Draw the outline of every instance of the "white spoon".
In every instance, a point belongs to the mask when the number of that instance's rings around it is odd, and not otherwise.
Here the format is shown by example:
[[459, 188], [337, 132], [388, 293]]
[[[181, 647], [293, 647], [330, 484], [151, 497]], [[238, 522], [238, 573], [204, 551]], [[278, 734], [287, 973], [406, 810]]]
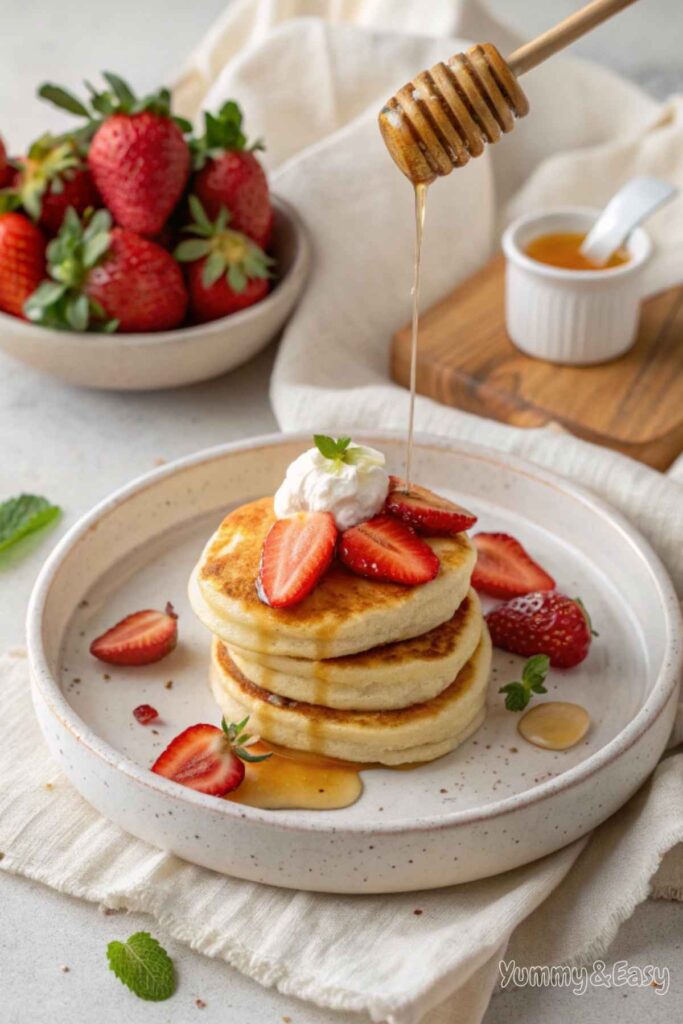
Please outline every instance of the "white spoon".
[[672, 199], [678, 192], [677, 188], [662, 180], [649, 176], [634, 177], [616, 193], [605, 207], [581, 245], [580, 251], [583, 256], [600, 266], [604, 265], [626, 239], [634, 227], [665, 203]]

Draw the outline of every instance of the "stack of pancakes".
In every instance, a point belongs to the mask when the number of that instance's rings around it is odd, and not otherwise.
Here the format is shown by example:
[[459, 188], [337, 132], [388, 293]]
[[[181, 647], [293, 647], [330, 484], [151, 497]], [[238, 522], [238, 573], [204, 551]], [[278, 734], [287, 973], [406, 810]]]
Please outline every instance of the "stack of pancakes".
[[467, 534], [426, 539], [442, 561], [438, 576], [427, 584], [411, 587], [356, 576], [336, 561], [309, 596], [292, 608], [272, 609], [259, 600], [256, 585], [263, 542], [275, 520], [272, 499], [265, 498], [237, 508], [226, 517], [206, 547], [190, 581], [190, 600], [197, 615], [213, 634], [211, 689], [226, 719], [236, 722], [249, 715], [249, 730], [274, 744], [349, 761], [393, 765], [430, 760], [449, 752], [474, 732], [483, 722], [492, 646], [476, 594], [469, 586], [476, 554]]

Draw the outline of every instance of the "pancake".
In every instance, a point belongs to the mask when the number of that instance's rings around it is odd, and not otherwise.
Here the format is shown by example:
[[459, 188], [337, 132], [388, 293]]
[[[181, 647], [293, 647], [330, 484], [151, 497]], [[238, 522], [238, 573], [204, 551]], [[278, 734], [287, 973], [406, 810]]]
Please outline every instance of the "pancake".
[[366, 652], [325, 660], [306, 660], [259, 654], [228, 645], [228, 653], [235, 666], [247, 680], [272, 693], [295, 700], [339, 709], [366, 710], [401, 708], [432, 699], [451, 683], [475, 651], [481, 637], [483, 617], [479, 600], [474, 589], [470, 591], [451, 619], [419, 637], [374, 648]]
[[231, 721], [238, 721], [249, 714], [249, 729], [271, 742], [287, 747], [356, 762], [395, 765], [432, 760], [452, 750], [477, 729], [484, 719], [487, 687], [491, 661], [491, 641], [484, 623], [480, 642], [474, 654], [451, 684], [434, 699], [399, 710], [365, 711], [346, 711], [291, 701], [269, 693], [245, 679], [233, 663], [224, 644], [215, 639], [212, 654], [211, 684], [214, 695], [224, 715]]
[[409, 587], [357, 577], [336, 561], [305, 601], [289, 609], [272, 609], [259, 600], [255, 586], [263, 542], [275, 519], [272, 498], [264, 498], [242, 506], [227, 515], [207, 545], [190, 580], [189, 595], [194, 612], [208, 629], [227, 643], [252, 651], [296, 658], [319, 659], [341, 657], [422, 634], [449, 620], [466, 596], [476, 557], [474, 547], [466, 534], [426, 539], [442, 561], [438, 575], [425, 585]]

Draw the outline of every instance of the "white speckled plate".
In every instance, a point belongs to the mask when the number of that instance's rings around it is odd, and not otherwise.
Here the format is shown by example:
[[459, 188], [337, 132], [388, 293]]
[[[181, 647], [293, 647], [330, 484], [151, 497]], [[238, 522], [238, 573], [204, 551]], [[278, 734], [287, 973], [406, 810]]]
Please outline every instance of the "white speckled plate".
[[[522, 461], [472, 445], [422, 436], [416, 450], [416, 477], [421, 483], [456, 497], [480, 515], [479, 529], [503, 529], [516, 535], [555, 576], [561, 590], [582, 596], [600, 633], [585, 663], [570, 672], [551, 672], [548, 697], [576, 701], [588, 707], [594, 724], [582, 744], [563, 753], [535, 749], [518, 736], [516, 715], [505, 711], [497, 687], [518, 676], [521, 660], [496, 651], [487, 720], [479, 732], [451, 755], [409, 772], [375, 770], [363, 773], [365, 791], [355, 806], [335, 811], [262, 811], [205, 796], [149, 773], [148, 767], [173, 736], [193, 722], [219, 720], [207, 686], [210, 637], [193, 616], [186, 598], [187, 578], [207, 537], [229, 507], [274, 491], [290, 461], [311, 442], [308, 436], [289, 435], [257, 439], [204, 452], [156, 471], [115, 494], [80, 521], [55, 550], [37, 582], [29, 610], [28, 632], [36, 711], [50, 749], [74, 785], [103, 814], [137, 836], [189, 860], [229, 874], [281, 886], [337, 892], [375, 892], [433, 888], [498, 873], [548, 853], [586, 833], [620, 806], [652, 770], [667, 741], [676, 705], [681, 659], [681, 621], [675, 594], [663, 567], [641, 536], [606, 505], [571, 484]], [[165, 661], [137, 670], [107, 668], [87, 654], [91, 638], [138, 607], [160, 607], [170, 599], [180, 614], [180, 645]], [[368, 435], [363, 439], [386, 451], [392, 470], [401, 471], [405, 442], [395, 435]], [[132, 716], [134, 706], [151, 702], [162, 715], [158, 728], [140, 726]]]

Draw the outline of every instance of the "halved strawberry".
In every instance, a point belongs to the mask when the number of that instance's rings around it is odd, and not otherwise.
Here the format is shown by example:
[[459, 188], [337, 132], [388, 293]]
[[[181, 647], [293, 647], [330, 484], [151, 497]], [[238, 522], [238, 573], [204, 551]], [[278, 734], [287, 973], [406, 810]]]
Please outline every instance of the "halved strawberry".
[[311, 592], [329, 566], [333, 557], [338, 533], [333, 516], [327, 512], [299, 512], [289, 517], [277, 520], [271, 528], [264, 542], [257, 584], [258, 596], [264, 603], [277, 608], [289, 607], [299, 603]]
[[243, 780], [245, 772], [244, 762], [261, 762], [272, 755], [251, 755], [246, 748], [258, 742], [258, 737], [251, 737], [243, 732], [249, 718], [245, 718], [241, 723], [228, 725], [223, 718], [220, 728], [207, 724], [198, 724], [191, 726], [175, 737], [154, 763], [151, 770], [180, 784], [209, 795], [222, 796], [237, 788]]
[[439, 573], [440, 562], [438, 557], [425, 541], [420, 538], [411, 527], [388, 515], [381, 514], [346, 531], [341, 536], [339, 547], [339, 559], [355, 574], [382, 581], [410, 585], [425, 584]]
[[414, 484], [410, 484], [410, 492], [406, 491], [406, 482], [395, 476], [390, 476], [389, 491], [385, 504], [385, 510], [391, 515], [402, 520], [420, 532], [431, 534], [451, 534], [460, 532], [471, 528], [477, 520], [476, 516], [463, 507], [440, 496], [428, 489]]
[[138, 611], [128, 616], [93, 641], [89, 652], [100, 660], [111, 664], [140, 666], [162, 660], [177, 644], [177, 616], [171, 604], [167, 603], [165, 611], [151, 610]]
[[477, 590], [494, 597], [508, 598], [525, 594], [534, 591], [543, 591], [555, 589], [555, 581], [540, 565], [533, 560], [521, 544], [513, 537], [504, 533], [479, 533], [472, 538], [477, 549], [477, 560], [472, 578], [472, 584]]

